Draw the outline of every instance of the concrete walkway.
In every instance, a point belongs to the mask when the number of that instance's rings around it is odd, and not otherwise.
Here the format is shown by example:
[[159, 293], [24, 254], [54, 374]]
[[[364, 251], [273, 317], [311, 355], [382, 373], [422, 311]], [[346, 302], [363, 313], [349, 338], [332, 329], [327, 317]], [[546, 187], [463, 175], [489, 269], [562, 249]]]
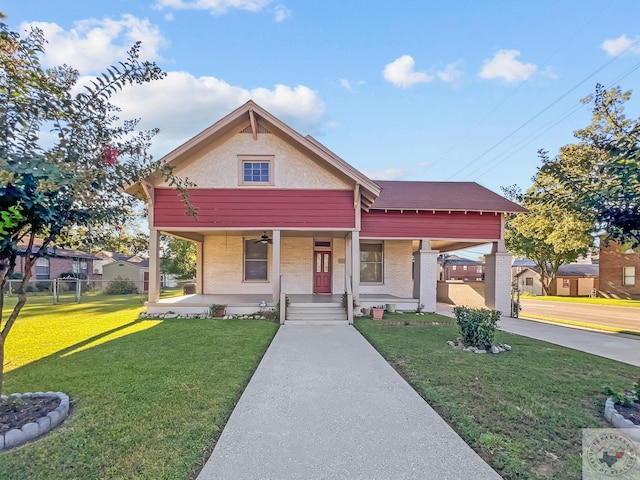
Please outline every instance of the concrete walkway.
[[352, 326], [285, 326], [278, 332], [231, 416], [211, 456], [197, 480], [294, 479], [384, 479], [457, 480], [466, 478], [500, 480], [500, 476], [487, 465], [391, 367]]
[[[518, 319], [502, 316], [498, 324], [498, 328], [503, 331], [540, 340], [574, 349], [637, 366], [640, 366], [640, 337], [564, 326], [519, 318]], [[453, 306], [444, 304], [438, 304], [437, 313], [452, 317]]]

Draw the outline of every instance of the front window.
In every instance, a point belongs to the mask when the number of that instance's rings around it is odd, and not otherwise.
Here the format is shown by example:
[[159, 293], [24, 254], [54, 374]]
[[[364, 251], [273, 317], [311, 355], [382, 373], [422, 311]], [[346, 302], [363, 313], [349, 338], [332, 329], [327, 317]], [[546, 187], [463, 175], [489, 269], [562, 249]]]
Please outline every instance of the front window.
[[245, 240], [244, 251], [244, 281], [267, 281], [268, 277], [268, 244], [253, 239], [249, 240]]
[[569, 279], [563, 279], [563, 288], [569, 288], [570, 286], [570, 284]]
[[477, 266], [477, 270], [476, 270], [478, 274], [481, 274], [483, 269], [483, 267], [481, 266]]
[[362, 243], [360, 246], [360, 281], [364, 283], [383, 283], [383, 243]]
[[86, 275], [88, 271], [88, 264], [87, 260], [76, 259], [73, 263], [72, 268], [73, 273], [80, 274], [84, 274]]
[[49, 258], [38, 258], [36, 261], [36, 279], [49, 279], [50, 271], [50, 263]]
[[634, 286], [635, 284], [635, 266], [626, 266], [628, 267], [623, 267], [623, 285], [626, 286]]

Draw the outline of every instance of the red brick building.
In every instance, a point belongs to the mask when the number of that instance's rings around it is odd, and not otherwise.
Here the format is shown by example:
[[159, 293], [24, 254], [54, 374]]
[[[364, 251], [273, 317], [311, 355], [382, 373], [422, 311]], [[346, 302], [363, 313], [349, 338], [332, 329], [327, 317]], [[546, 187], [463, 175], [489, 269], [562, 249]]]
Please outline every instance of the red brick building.
[[600, 250], [599, 263], [599, 289], [601, 294], [605, 296], [617, 298], [640, 298], [640, 250], [625, 249], [618, 244], [612, 241], [606, 246], [602, 246]]
[[[32, 271], [32, 281], [60, 278], [63, 273], [74, 273], [88, 279], [93, 279], [93, 261], [95, 257], [79, 250], [71, 249], [65, 249], [54, 246], [47, 249], [47, 255], [38, 259], [35, 266]], [[26, 250], [26, 246], [20, 244], [19, 248], [20, 254], [16, 261], [15, 273], [24, 275], [24, 267], [25, 261], [24, 254]], [[40, 246], [36, 244], [33, 249], [37, 250]]]

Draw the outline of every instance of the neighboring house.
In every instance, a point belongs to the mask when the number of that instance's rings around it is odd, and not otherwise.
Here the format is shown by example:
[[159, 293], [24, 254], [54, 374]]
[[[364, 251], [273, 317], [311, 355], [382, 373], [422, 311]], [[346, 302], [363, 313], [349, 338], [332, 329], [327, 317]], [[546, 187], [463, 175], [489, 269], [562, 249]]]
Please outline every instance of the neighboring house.
[[480, 281], [484, 280], [484, 263], [479, 261], [468, 259], [455, 255], [441, 255], [438, 260], [441, 267], [440, 276], [440, 280], [447, 281], [451, 280], [470, 281]]
[[600, 284], [599, 289], [600, 293], [606, 296], [617, 298], [640, 298], [640, 250], [625, 249], [618, 244], [612, 241], [606, 246], [601, 247], [599, 259], [600, 271]]
[[[560, 266], [555, 280], [550, 283], [550, 295], [565, 296], [589, 296], [593, 294], [598, 287], [598, 264], [575, 263]], [[538, 267], [522, 267], [520, 272], [515, 275], [514, 284], [521, 293], [529, 293], [533, 295], [544, 295], [544, 292]]]
[[514, 281], [514, 287], [517, 287], [520, 293], [527, 293], [539, 296], [544, 294], [543, 288], [539, 272], [534, 269], [535, 267], [519, 267], [519, 272], [515, 274]]
[[119, 277], [123, 279], [129, 279], [135, 283], [139, 293], [148, 292], [149, 288], [149, 260], [137, 256], [133, 256], [123, 260], [117, 260], [102, 266], [102, 281], [105, 288], [109, 282], [114, 280]]
[[115, 261], [126, 261], [132, 256], [103, 250], [95, 254], [96, 259], [93, 263], [93, 271], [95, 275], [102, 276], [104, 266], [111, 263]]
[[555, 280], [550, 284], [550, 294], [560, 296], [590, 296], [596, 292], [598, 288], [599, 276], [599, 264], [573, 263], [560, 266]]
[[[435, 311], [439, 254], [490, 243], [493, 252], [486, 256], [486, 306], [510, 312], [511, 255], [505, 251], [503, 234], [505, 213], [526, 211], [521, 207], [473, 182], [373, 181], [310, 136], [302, 136], [251, 100], [165, 156], [161, 161], [172, 166], [174, 174], [198, 184], [188, 190], [190, 200], [198, 209], [197, 217], [188, 216], [178, 190], [154, 174], [126, 191], [149, 201], [150, 252], [148, 312], [201, 312], [213, 303], [226, 304], [228, 312], [257, 308], [258, 303], [276, 307], [283, 293], [293, 305], [331, 294], [339, 298], [345, 292], [352, 293], [355, 305], [367, 306], [394, 301], [400, 308], [417, 308], [421, 303], [425, 311]], [[159, 233], [193, 241], [197, 251], [196, 295], [160, 300]]]
[[[35, 267], [32, 270], [32, 276], [31, 280], [44, 280], [60, 278], [62, 274], [69, 273], [77, 274], [83, 278], [93, 279], [93, 262], [95, 257], [87, 253], [74, 249], [61, 248], [56, 245], [47, 247], [47, 255], [37, 259]], [[19, 254], [14, 272], [24, 275], [26, 244], [18, 244]], [[38, 252], [43, 240], [36, 239], [33, 248], [34, 252]]]

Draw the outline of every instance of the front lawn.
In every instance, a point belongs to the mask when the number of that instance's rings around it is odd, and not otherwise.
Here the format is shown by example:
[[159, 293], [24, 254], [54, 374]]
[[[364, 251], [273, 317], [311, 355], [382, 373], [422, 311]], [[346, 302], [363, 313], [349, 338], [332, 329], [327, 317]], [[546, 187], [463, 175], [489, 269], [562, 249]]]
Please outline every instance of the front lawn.
[[459, 335], [456, 326], [385, 326], [381, 321], [359, 320], [355, 326], [401, 374], [457, 431], [466, 441], [506, 479], [559, 479], [568, 480], [581, 478], [581, 428], [607, 428], [608, 424], [602, 418], [605, 396], [602, 392], [605, 385], [621, 389], [628, 388], [640, 375], [640, 368], [543, 342], [498, 331], [496, 342], [510, 344], [514, 350], [498, 355], [478, 354], [456, 350], [446, 344], [446, 340], [455, 340]]
[[213, 446], [234, 406], [278, 328], [277, 324], [261, 321], [168, 319], [164, 320], [136, 320], [141, 303], [137, 296], [97, 296], [79, 303], [52, 306], [48, 301], [31, 299], [8, 338], [6, 375], [4, 393], [53, 390], [66, 392], [70, 397], [72, 406], [70, 417], [58, 428], [37, 442], [0, 453], [0, 479], [187, 479], [192, 477]]

